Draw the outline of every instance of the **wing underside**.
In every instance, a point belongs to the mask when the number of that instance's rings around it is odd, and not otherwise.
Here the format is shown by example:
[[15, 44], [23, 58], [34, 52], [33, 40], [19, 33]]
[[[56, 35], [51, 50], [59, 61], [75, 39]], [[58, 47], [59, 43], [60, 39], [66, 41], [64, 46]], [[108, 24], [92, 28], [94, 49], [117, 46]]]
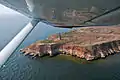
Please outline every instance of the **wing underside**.
[[79, 26], [96, 25], [112, 25], [119, 24], [120, 22], [120, 0], [48, 0], [18, 0], [0, 0], [0, 3], [23, 14], [31, 18], [35, 18], [43, 20], [43, 22], [46, 22], [52, 24], [54, 26]]

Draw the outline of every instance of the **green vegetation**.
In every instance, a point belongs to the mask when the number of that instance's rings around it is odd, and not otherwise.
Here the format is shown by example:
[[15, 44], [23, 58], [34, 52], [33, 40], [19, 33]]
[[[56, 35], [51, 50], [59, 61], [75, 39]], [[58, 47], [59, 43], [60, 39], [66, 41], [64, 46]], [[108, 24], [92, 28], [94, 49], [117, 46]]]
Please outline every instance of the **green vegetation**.
[[63, 35], [69, 35], [73, 33], [74, 32], [71, 31], [63, 33]]
[[104, 62], [104, 59], [100, 59], [91, 61], [88, 61], [84, 59], [82, 59], [68, 55], [57, 55], [59, 56], [55, 57], [55, 59], [68, 60], [69, 60], [78, 64], [89, 64], [100, 63]]
[[68, 55], [59, 55], [55, 57], [52, 59], [63, 60], [68, 60], [78, 64], [87, 64], [91, 61], [88, 61], [84, 59], [82, 59]]
[[51, 40], [45, 39], [47, 40], [42, 40], [35, 42], [38, 43], [53, 43], [55, 41]]
[[101, 59], [90, 61], [88, 61], [84, 59], [82, 59], [68, 55], [59, 55], [52, 57], [45, 55], [47, 56], [41, 57], [40, 56], [40, 60], [47, 60], [51, 59], [56, 60], [60, 60], [65, 61], [66, 60], [71, 61], [78, 64], [91, 64], [102, 63], [106, 60], [105, 59]]

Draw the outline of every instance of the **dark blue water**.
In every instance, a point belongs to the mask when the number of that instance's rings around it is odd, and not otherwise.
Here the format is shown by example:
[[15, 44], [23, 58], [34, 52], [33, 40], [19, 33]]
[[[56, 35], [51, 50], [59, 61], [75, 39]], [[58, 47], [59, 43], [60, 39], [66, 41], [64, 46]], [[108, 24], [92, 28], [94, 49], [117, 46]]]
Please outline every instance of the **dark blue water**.
[[[19, 49], [25, 47], [38, 40], [44, 39], [48, 37], [48, 35], [49, 35], [60, 32], [65, 32], [69, 30], [70, 29], [65, 29], [55, 28], [48, 25], [42, 24], [40, 22], [40, 24], [35, 27], [35, 28], [25, 40], [16, 50], [13, 54], [5, 64], [5, 66], [0, 69], [0, 80], [120, 80], [120, 54], [113, 55], [108, 57], [107, 59], [89, 63], [90, 64], [86, 64], [78, 63], [74, 61], [57, 57], [51, 58], [43, 58], [33, 59], [27, 56], [22, 56], [24, 55], [20, 54]], [[16, 19], [19, 16], [15, 17], [16, 22], [12, 21], [12, 22], [6, 24], [6, 26], [8, 26], [9, 24], [10, 27], [0, 27], [0, 33], [1, 37], [0, 40], [0, 44], [4, 44], [0, 46], [2, 49], [4, 45], [9, 42], [10, 39], [20, 31], [29, 20], [23, 17], [19, 18], [18, 22], [18, 24]], [[8, 30], [5, 29], [7, 28]], [[12, 24], [14, 25], [11, 25]], [[4, 30], [1, 30], [2, 29]]]

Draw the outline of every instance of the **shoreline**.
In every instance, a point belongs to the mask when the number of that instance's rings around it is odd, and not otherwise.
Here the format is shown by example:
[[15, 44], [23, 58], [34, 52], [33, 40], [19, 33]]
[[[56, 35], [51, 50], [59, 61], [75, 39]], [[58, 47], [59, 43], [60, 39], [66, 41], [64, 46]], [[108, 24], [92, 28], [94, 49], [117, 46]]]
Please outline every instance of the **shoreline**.
[[120, 52], [120, 31], [119, 33], [120, 27], [118, 26], [114, 26], [108, 27], [108, 26], [106, 27], [88, 27], [75, 29], [68, 32], [62, 33], [54, 34], [48, 37], [47, 39], [38, 41], [23, 49], [21, 49], [21, 53], [22, 52], [26, 55], [38, 56], [42, 56], [46, 55], [53, 56], [61, 54], [65, 55], [69, 55], [77, 57], [81, 59], [85, 59], [89, 61], [94, 60], [101, 58], [105, 58], [109, 55], [114, 54]]

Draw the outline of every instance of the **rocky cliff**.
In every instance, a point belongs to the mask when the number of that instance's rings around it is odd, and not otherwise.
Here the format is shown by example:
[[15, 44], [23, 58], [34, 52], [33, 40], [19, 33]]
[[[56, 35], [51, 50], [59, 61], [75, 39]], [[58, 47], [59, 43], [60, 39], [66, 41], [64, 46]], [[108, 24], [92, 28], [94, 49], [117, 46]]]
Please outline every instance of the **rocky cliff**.
[[44, 40], [38, 41], [23, 49], [21, 49], [21, 53], [22, 51], [25, 55], [30, 54], [28, 55], [39, 56], [47, 55], [54, 56], [55, 54], [59, 54], [70, 55], [75, 56], [79, 58], [83, 58], [87, 60], [92, 60], [100, 58], [104, 58], [111, 54], [119, 53], [120, 51], [120, 27], [116, 26], [107, 27], [105, 26], [102, 26], [98, 27], [89, 27], [76, 29], [68, 32], [56, 34], [49, 36], [48, 39]]

